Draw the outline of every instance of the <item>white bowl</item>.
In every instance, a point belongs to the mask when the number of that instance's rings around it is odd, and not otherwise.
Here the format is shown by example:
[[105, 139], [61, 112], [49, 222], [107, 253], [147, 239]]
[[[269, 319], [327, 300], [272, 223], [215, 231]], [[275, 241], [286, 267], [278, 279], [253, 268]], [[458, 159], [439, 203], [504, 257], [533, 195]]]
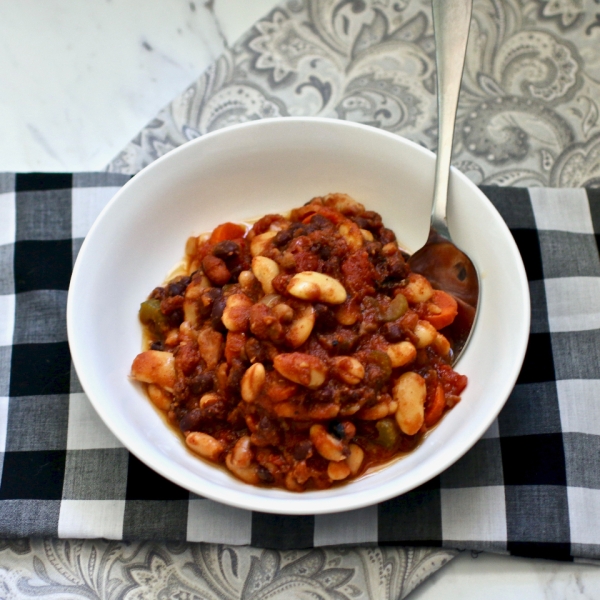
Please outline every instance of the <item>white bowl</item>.
[[170, 152], [139, 173], [118, 192], [95, 222], [82, 247], [74, 268], [67, 306], [68, 335], [74, 363], [85, 392], [108, 427], [133, 454], [164, 477], [200, 495], [241, 508], [284, 514], [315, 514], [350, 510], [380, 502], [408, 491], [434, 477], [455, 462], [484, 434], [510, 395], [526, 351], [530, 316], [528, 286], [522, 261], [509, 230], [489, 200], [462, 174], [453, 170], [450, 187], [449, 222], [454, 241], [470, 255], [481, 275], [480, 310], [471, 341], [455, 368], [470, 378], [461, 400], [413, 453], [374, 473], [333, 489], [300, 493], [249, 486], [188, 452], [181, 438], [168, 427], [137, 384], [128, 378], [133, 358], [141, 351], [141, 330], [137, 315], [140, 303], [182, 257], [187, 236], [208, 231], [224, 221], [240, 221], [302, 205], [314, 196], [344, 191], [380, 214], [405, 247], [414, 251], [427, 240], [435, 155], [417, 145], [385, 131], [343, 121], [305, 118], [290, 118], [247, 123], [206, 135]]

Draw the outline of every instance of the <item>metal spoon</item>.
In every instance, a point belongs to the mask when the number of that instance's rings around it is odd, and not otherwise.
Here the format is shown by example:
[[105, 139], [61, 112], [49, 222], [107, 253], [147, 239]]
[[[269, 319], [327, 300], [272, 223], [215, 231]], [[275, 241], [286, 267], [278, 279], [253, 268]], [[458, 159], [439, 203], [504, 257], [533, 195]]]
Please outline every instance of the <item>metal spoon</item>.
[[452, 243], [447, 224], [447, 199], [455, 121], [468, 37], [472, 8], [472, 0], [432, 0], [434, 34], [436, 50], [438, 115], [438, 144], [430, 236], [425, 246], [412, 255], [408, 261], [412, 270], [427, 277], [434, 287], [448, 292], [458, 300], [459, 312], [451, 327], [450, 336], [454, 342], [452, 363], [456, 362], [467, 342], [474, 323], [479, 297], [479, 277], [476, 269], [469, 257]]

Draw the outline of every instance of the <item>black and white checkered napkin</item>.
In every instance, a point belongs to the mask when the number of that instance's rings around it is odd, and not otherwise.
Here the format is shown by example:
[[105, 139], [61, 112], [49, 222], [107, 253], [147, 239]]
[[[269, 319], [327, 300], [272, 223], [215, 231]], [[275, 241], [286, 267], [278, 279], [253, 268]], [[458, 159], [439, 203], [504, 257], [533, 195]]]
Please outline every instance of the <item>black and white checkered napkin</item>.
[[129, 177], [106, 173], [0, 175], [0, 447], [2, 451], [0, 497], [0, 537], [55, 536], [68, 538], [159, 539], [217, 542], [279, 548], [296, 548], [340, 544], [390, 544], [456, 547], [562, 559], [574, 557], [600, 558], [600, 190], [484, 188], [510, 227], [524, 259], [530, 285], [533, 312], [530, 340], [524, 366], [515, 389], [497, 421], [471, 451], [447, 471], [416, 490], [376, 506], [342, 514], [315, 516], [276, 516], [231, 508], [196, 496], [160, 477], [125, 450], [100, 421], [80, 387], [70, 359], [65, 322], [66, 298], [72, 266], [83, 239], [100, 210]]

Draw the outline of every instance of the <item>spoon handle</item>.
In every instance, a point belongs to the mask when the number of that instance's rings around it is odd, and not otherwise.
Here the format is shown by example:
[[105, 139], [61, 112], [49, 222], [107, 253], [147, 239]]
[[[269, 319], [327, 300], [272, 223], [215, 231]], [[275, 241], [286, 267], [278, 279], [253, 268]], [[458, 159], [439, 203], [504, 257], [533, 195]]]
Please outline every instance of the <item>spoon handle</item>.
[[437, 74], [438, 124], [439, 132], [432, 213], [432, 227], [439, 233], [449, 239], [446, 216], [448, 188], [456, 113], [467, 45], [472, 8], [472, 0], [432, 0], [433, 25], [434, 31]]

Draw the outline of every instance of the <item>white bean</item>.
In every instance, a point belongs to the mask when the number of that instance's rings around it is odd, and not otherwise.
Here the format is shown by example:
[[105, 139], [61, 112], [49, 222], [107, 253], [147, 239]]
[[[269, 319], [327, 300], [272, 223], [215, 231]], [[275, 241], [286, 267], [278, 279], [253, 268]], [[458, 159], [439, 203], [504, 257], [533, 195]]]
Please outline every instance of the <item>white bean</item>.
[[330, 434], [324, 426], [319, 424], [315, 424], [311, 426], [310, 433], [310, 439], [319, 454], [328, 460], [336, 462], [343, 461], [346, 457], [344, 444], [341, 440]]
[[419, 320], [415, 327], [414, 332], [418, 339], [416, 343], [416, 348], [421, 349], [426, 347], [433, 343], [436, 338], [437, 334], [437, 330], [428, 321], [424, 320]]
[[196, 453], [203, 457], [213, 461], [217, 460], [224, 449], [224, 444], [213, 437], [205, 433], [199, 432], [190, 432], [187, 436], [185, 441], [187, 446]]
[[172, 396], [162, 388], [154, 384], [148, 384], [147, 391], [150, 398], [154, 405], [158, 408], [163, 411], [168, 411], [171, 405]]
[[253, 257], [261, 255], [267, 248], [271, 239], [277, 235], [277, 231], [268, 231], [264, 233], [257, 235], [252, 239], [250, 246], [250, 250]]
[[312, 271], [304, 271], [293, 276], [287, 287], [287, 292], [291, 295], [297, 298], [313, 302], [322, 302], [330, 304], [341, 304], [347, 299], [347, 292], [339, 281], [327, 275]]
[[356, 224], [350, 221], [343, 223], [339, 226], [338, 230], [340, 234], [345, 240], [351, 250], [358, 250], [363, 246], [364, 242], [363, 234]]
[[315, 310], [311, 305], [307, 305], [299, 311], [298, 316], [292, 322], [288, 328], [286, 335], [286, 341], [294, 348], [301, 346], [309, 337], [313, 329], [316, 319]]
[[174, 355], [168, 352], [152, 350], [148, 350], [137, 355], [133, 362], [131, 373], [132, 377], [137, 380], [146, 383], [153, 383], [172, 393], [176, 378]]
[[350, 454], [346, 460], [352, 474], [355, 475], [359, 470], [362, 464], [364, 457], [364, 453], [363, 449], [359, 446], [355, 444], [350, 444], [349, 446]]
[[222, 316], [223, 325], [230, 331], [244, 331], [247, 327], [251, 308], [253, 304], [251, 299], [243, 293], [233, 294], [227, 298], [225, 307]]
[[272, 259], [262, 256], [255, 256], [252, 261], [252, 272], [259, 281], [265, 294], [272, 294], [274, 290], [272, 283], [273, 279], [279, 274], [280, 270], [278, 264]]
[[396, 420], [401, 430], [408, 435], [415, 435], [420, 429], [424, 421], [424, 405], [426, 397], [426, 384], [424, 378], [413, 372], [407, 372], [400, 376], [396, 382], [393, 389], [393, 396], [398, 405], [396, 412]]
[[213, 370], [217, 366], [222, 354], [224, 345], [223, 334], [212, 329], [213, 328], [209, 326], [202, 329], [199, 333], [197, 339], [199, 351], [202, 358], [206, 363], [209, 370]]
[[408, 284], [402, 291], [402, 292], [410, 303], [414, 304], [427, 301], [433, 296], [433, 288], [427, 279], [421, 275], [415, 273], [411, 273], [408, 278]]
[[294, 382], [312, 389], [316, 389], [324, 383], [328, 370], [324, 362], [316, 356], [302, 353], [284, 353], [276, 356], [273, 362], [274, 368], [284, 377]]
[[244, 482], [254, 485], [258, 484], [261, 480], [258, 476], [258, 465], [253, 460], [253, 454], [250, 445], [250, 439], [247, 435], [238, 440], [233, 449], [226, 457], [226, 465], [228, 469]]
[[416, 356], [416, 348], [411, 342], [405, 341], [389, 345], [386, 351], [394, 368], [403, 366], [415, 360]]
[[340, 462], [329, 462], [327, 470], [328, 477], [333, 481], [337, 481], [345, 479], [351, 474], [351, 470], [345, 460]]
[[346, 356], [341, 356], [339, 357], [335, 357], [331, 359], [335, 369], [334, 374], [338, 376], [341, 380], [350, 385], [356, 385], [365, 377], [365, 369], [361, 362], [355, 358]]
[[242, 378], [240, 386], [241, 394], [242, 398], [247, 402], [253, 402], [258, 396], [265, 382], [266, 376], [266, 372], [262, 363], [257, 362], [247, 369]]

